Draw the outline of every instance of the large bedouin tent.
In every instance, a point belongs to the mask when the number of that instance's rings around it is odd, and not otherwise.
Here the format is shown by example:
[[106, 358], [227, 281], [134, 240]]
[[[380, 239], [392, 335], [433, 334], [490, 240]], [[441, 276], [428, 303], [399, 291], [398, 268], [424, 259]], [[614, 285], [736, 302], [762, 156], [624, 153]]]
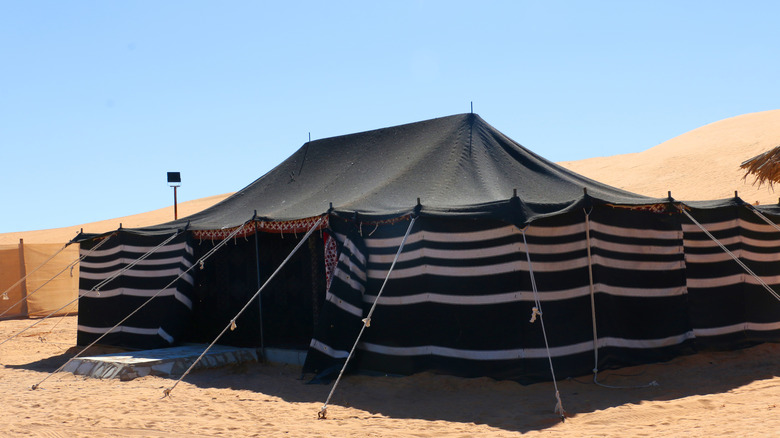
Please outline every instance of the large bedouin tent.
[[221, 203], [188, 218], [144, 229], [124, 229], [98, 236], [82, 236], [81, 291], [78, 340], [82, 346], [94, 341], [135, 348], [156, 348], [191, 341], [210, 341], [230, 322], [221, 344], [306, 349], [305, 372], [326, 373], [342, 365], [362, 329], [351, 363], [352, 369], [404, 374], [427, 370], [465, 376], [488, 376], [528, 382], [550, 379], [550, 361], [560, 376], [584, 375], [594, 370], [662, 360], [702, 348], [731, 348], [780, 339], [780, 302], [773, 289], [780, 281], [780, 208], [754, 207], [735, 198], [704, 203], [640, 196], [590, 180], [546, 160], [513, 141], [474, 114], [462, 114], [388, 128], [308, 142], [280, 165]]

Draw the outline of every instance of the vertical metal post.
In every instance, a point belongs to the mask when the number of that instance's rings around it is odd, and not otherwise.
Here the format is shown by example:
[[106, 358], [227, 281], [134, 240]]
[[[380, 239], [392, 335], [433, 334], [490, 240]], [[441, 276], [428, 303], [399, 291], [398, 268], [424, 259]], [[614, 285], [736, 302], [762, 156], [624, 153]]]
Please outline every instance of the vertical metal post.
[[20, 297], [22, 304], [20, 310], [20, 314], [24, 317], [28, 317], [28, 306], [26, 296], [27, 298], [27, 287], [26, 276], [27, 276], [25, 263], [24, 250], [24, 244], [23, 239], [20, 238], [19, 243], [19, 251], [20, 273], [20, 278], [25, 279], [19, 284], [20, 290]]
[[[259, 232], [257, 224], [257, 221], [255, 221], [255, 246], [256, 260], [257, 282], [258, 288], [261, 288], [263, 284], [262, 284], [260, 271], [259, 248], [259, 240], [258, 236]], [[264, 344], [263, 319], [262, 296], [260, 293], [258, 296], [259, 323], [260, 327], [260, 342], [261, 354], [263, 358], [265, 357]]]
[[175, 220], [178, 219], [177, 208], [177, 186], [174, 185], [173, 187], [174, 191], [174, 218]]

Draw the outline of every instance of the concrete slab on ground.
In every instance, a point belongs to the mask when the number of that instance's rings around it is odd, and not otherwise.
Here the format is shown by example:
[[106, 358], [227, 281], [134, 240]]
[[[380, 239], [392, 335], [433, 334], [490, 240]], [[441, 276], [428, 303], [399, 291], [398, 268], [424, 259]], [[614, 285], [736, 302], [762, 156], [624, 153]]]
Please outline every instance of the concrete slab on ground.
[[[160, 349], [109, 354], [77, 358], [70, 362], [63, 370], [75, 374], [104, 379], [113, 378], [118, 378], [122, 380], [130, 380], [148, 375], [165, 376], [180, 376], [191, 366], [208, 346], [199, 344], [191, 344], [176, 347]], [[227, 365], [254, 361], [258, 361], [257, 349], [214, 345], [196, 365], [194, 369], [221, 367]]]

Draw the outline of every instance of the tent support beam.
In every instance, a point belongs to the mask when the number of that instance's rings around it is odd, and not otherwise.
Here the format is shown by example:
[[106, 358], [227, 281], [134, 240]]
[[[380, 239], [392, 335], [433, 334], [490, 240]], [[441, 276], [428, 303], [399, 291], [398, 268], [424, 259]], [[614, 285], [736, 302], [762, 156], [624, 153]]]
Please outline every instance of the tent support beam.
[[595, 305], [595, 291], [593, 275], [592, 253], [590, 233], [590, 225], [589, 216], [592, 211], [592, 208], [591, 211], [585, 211], [585, 222], [586, 246], [588, 263], [589, 285], [592, 319], [593, 342], [594, 354], [594, 366], [593, 370], [594, 378], [594, 383], [597, 383], [598, 367], [599, 360], [598, 353], [598, 342], [597, 325]]
[[[262, 357], [265, 358], [265, 354], [263, 314], [262, 297], [258, 295], [258, 304], [260, 336], [260, 348]], [[257, 283], [257, 287], [260, 288], [262, 287], [262, 283], [260, 269], [259, 246], [259, 242], [257, 221], [254, 222], [255, 230], [255, 249], [256, 261]]]

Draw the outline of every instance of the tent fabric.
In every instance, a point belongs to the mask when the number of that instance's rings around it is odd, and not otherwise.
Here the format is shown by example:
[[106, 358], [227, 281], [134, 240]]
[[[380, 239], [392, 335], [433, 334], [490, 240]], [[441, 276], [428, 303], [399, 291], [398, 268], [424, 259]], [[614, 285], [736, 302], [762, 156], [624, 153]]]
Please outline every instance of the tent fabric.
[[[780, 303], [696, 225], [686, 218], [682, 225], [684, 234], [687, 287], [687, 296], [690, 303], [690, 318], [698, 343], [703, 346], [718, 348], [735, 348], [759, 342], [780, 340]], [[775, 291], [780, 290], [780, 232], [751, 211], [752, 206], [729, 205], [717, 208], [692, 210], [691, 214], [704, 228], [724, 245]], [[780, 222], [776, 207], [767, 207], [762, 211], [774, 224]]]
[[[596, 182], [545, 160], [502, 134], [476, 114], [461, 114], [426, 121], [308, 142], [274, 169], [225, 200], [199, 213], [161, 227], [189, 225], [191, 230], [207, 230], [235, 227], [253, 218], [254, 212], [266, 221], [286, 221], [314, 217], [328, 212], [331, 206], [345, 215], [356, 213], [362, 216], [398, 216], [412, 212], [420, 199], [423, 213], [441, 215], [498, 216], [520, 224], [563, 210], [582, 200], [585, 188], [590, 196], [614, 203], [647, 204], [651, 199]], [[516, 190], [518, 201], [514, 206], [509, 202]]]
[[[167, 244], [154, 250], [170, 236], [143, 235], [122, 229], [104, 238], [110, 239], [96, 251], [89, 250], [100, 241], [95, 239], [81, 243], [82, 260], [79, 291], [81, 308], [78, 324], [77, 341], [78, 345], [88, 345], [104, 335], [101, 344], [138, 348], [159, 348], [173, 345], [181, 341], [183, 334], [191, 322], [193, 276], [186, 272], [193, 264], [193, 251], [186, 233], [180, 233]], [[138, 262], [119, 276], [98, 287], [121, 270]], [[140, 310], [116, 328], [111, 330], [117, 324], [139, 308]], [[139, 307], [156, 294], [156, 298], [142, 308]]]
[[[270, 270], [274, 269], [314, 220], [325, 214], [327, 228], [320, 239], [310, 236], [309, 251], [296, 255], [285, 280], [273, 283], [225, 341], [245, 345], [309, 345], [304, 370], [325, 375], [342, 366], [390, 268], [411, 217], [417, 220], [354, 355], [353, 368], [401, 375], [427, 370], [465, 376], [488, 376], [530, 382], [550, 379], [548, 355], [539, 321], [532, 321], [535, 283], [541, 303], [552, 360], [558, 377], [585, 375], [594, 370], [663, 360], [705, 348], [731, 348], [780, 339], [780, 304], [687, 217], [691, 214], [776, 290], [780, 284], [780, 232], [757, 217], [741, 199], [689, 202], [640, 196], [590, 180], [547, 161], [500, 133], [474, 113], [459, 115], [309, 142], [273, 170], [222, 202], [188, 218], [139, 230], [123, 230], [116, 254], [107, 249], [81, 265], [83, 291], [172, 233], [186, 230], [157, 265], [140, 268], [154, 272], [141, 279], [131, 270], [106, 297], [82, 296], [78, 343], [94, 339], [163, 284], [166, 276], [192, 262], [191, 240], [199, 256], [211, 246], [202, 240], [219, 239], [238, 226], [250, 225], [167, 298], [103, 342], [162, 345], [209, 333], [213, 327], [225, 327]], [[780, 206], [756, 207], [776, 224], [780, 219]], [[174, 297], [187, 296], [192, 287], [195, 311]], [[94, 245], [96, 236], [83, 236], [82, 252]], [[158, 329], [172, 335], [161, 342]]]
[[[552, 356], [565, 375], [581, 375], [593, 369], [593, 345], [585, 214], [581, 211], [537, 222], [525, 230], [532, 266], [528, 264], [521, 229], [499, 221], [474, 222], [456, 218], [443, 220], [422, 218], [416, 223], [381, 298], [359, 348], [358, 367], [399, 374], [406, 374], [431, 369], [464, 376], [486, 376], [531, 381], [549, 377], [549, 366], [540, 324], [530, 322], [534, 300], [530, 274], [532, 268], [539, 289]], [[606, 367], [663, 359], [689, 350], [693, 332], [686, 318], [685, 280], [681, 229], [668, 214], [626, 211], [603, 207], [589, 213], [601, 366]], [[360, 290], [357, 282], [347, 293], [329, 298], [332, 311], [341, 313], [325, 320], [314, 335], [304, 370], [317, 373], [330, 369], [347, 355], [351, 344], [337, 347], [332, 339], [355, 339], [356, 333], [346, 333], [332, 321], [346, 322], [355, 331], [375, 300], [406, 229], [407, 222], [380, 228], [370, 237], [362, 239], [367, 250], [366, 279], [360, 308], [353, 300]], [[354, 257], [341, 255], [340, 262]], [[357, 281], [361, 272], [351, 275]]]
[[0, 293], [18, 282], [20, 283], [7, 292], [8, 301], [0, 299], [0, 313], [4, 313], [2, 318], [21, 317], [34, 317], [56, 316], [78, 312], [78, 302], [67, 305], [77, 297], [79, 274], [78, 264], [68, 267], [77, 260], [79, 250], [77, 245], [71, 245], [64, 248], [62, 244], [32, 244], [21, 242], [17, 245], [0, 245], [0, 264], [3, 268], [0, 272]]
[[27, 316], [27, 308], [26, 303], [18, 304], [26, 295], [26, 289], [24, 284], [19, 284], [11, 288], [16, 283], [24, 276], [23, 255], [20, 254], [20, 249], [19, 245], [0, 245], [0, 266], [4, 266], [0, 273], [0, 293], [5, 292], [5, 296], [9, 299], [4, 299], [0, 296], [0, 314], [4, 314], [2, 318], [22, 317]]
[[[26, 280], [28, 294], [27, 307], [29, 317], [44, 317], [50, 315], [54, 316], [66, 314], [75, 314], [78, 310], [78, 302], [73, 302], [77, 295], [79, 279], [79, 265], [77, 264], [63, 271], [67, 266], [75, 262], [79, 257], [79, 249], [77, 245], [71, 245], [61, 251], [62, 245], [58, 244], [24, 244], [25, 270], [30, 273]], [[56, 256], [47, 262], [48, 258], [60, 251]], [[39, 268], [36, 272], [31, 272], [37, 268]]]

